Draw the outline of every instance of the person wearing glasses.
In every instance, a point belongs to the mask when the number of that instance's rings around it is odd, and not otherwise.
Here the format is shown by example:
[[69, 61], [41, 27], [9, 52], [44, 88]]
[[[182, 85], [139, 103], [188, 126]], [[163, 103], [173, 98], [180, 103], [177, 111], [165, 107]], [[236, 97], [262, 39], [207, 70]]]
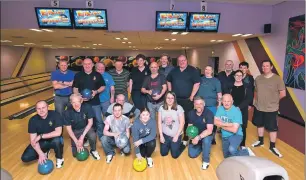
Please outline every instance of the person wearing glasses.
[[243, 73], [241, 70], [237, 70], [234, 74], [235, 81], [233, 85], [230, 89], [230, 94], [232, 95], [234, 103], [233, 101], [233, 104], [238, 108], [239, 108], [242, 114], [242, 126], [241, 124], [243, 134], [243, 138], [240, 144], [240, 146], [243, 150], [245, 148], [246, 134], [246, 130], [248, 122], [248, 107], [251, 102], [252, 102], [253, 98], [253, 92], [252, 87], [247, 84], [243, 82]]

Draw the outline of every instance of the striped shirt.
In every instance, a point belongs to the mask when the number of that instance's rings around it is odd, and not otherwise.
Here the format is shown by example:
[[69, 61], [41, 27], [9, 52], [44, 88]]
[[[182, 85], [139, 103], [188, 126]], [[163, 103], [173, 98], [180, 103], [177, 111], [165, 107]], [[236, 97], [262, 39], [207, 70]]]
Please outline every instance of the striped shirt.
[[122, 94], [127, 95], [127, 84], [129, 80], [130, 74], [130, 72], [128, 70], [124, 69], [123, 70], [119, 75], [117, 71], [115, 70], [117, 69], [113, 69], [109, 71], [109, 74], [112, 76], [115, 83], [115, 95]]

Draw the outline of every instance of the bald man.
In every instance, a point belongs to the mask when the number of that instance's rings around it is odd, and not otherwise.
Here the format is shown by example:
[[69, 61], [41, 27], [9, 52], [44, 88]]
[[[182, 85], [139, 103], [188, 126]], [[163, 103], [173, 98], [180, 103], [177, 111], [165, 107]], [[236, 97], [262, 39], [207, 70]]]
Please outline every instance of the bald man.
[[140, 113], [139, 109], [138, 109], [133, 105], [125, 101], [126, 99], [126, 98], [123, 94], [119, 94], [116, 96], [116, 100], [115, 103], [111, 104], [108, 108], [106, 113], [105, 114], [106, 117], [113, 114], [113, 106], [117, 103], [121, 104], [123, 107], [122, 113], [126, 116], [131, 118], [132, 117], [138, 118]]
[[151, 118], [151, 119], [156, 120], [156, 113], [158, 112], [159, 108], [162, 104], [164, 99], [164, 95], [167, 89], [166, 78], [163, 74], [159, 74], [159, 67], [157, 63], [153, 61], [150, 65], [150, 67], [151, 75], [146, 77], [145, 77], [141, 90], [141, 92], [147, 95], [147, 106], [150, 112]]
[[23, 153], [21, 158], [23, 162], [29, 162], [38, 159], [38, 164], [44, 164], [48, 158], [48, 156], [50, 149], [54, 149], [56, 160], [56, 167], [61, 168], [64, 162], [63, 155], [63, 140], [61, 136], [62, 132], [63, 120], [60, 114], [54, 111], [48, 109], [48, 104], [44, 101], [38, 101], [36, 105], [36, 110], [37, 114], [30, 118], [28, 125], [28, 132], [30, 135], [30, 143]]
[[222, 140], [222, 146], [224, 158], [230, 157], [233, 156], [255, 156], [251, 149], [249, 148], [238, 149], [242, 140], [243, 140], [243, 134], [241, 124], [242, 126], [242, 118], [241, 111], [237, 107], [233, 105], [233, 99], [231, 95], [229, 94], [225, 94], [222, 98], [222, 102], [223, 106], [220, 106], [217, 111], [214, 120], [215, 125], [221, 128]]
[[217, 76], [217, 77], [221, 83], [222, 94], [230, 93], [229, 92], [229, 90], [232, 85], [233, 84], [235, 80], [234, 77], [234, 73], [233, 68], [234, 64], [232, 60], [227, 60], [225, 63], [225, 67], [224, 71], [219, 72]]

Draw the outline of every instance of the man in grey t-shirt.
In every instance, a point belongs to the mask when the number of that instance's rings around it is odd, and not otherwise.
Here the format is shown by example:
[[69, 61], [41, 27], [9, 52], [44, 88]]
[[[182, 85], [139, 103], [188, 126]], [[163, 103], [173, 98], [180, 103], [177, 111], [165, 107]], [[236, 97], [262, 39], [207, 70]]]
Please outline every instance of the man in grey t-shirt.
[[[130, 134], [130, 122], [129, 118], [123, 115], [122, 116], [122, 112], [123, 108], [121, 104], [117, 103], [113, 106], [113, 115], [108, 116], [105, 121], [104, 120], [105, 125], [103, 133], [104, 134], [101, 138], [102, 146], [106, 155], [106, 163], [110, 163], [115, 153], [114, 149], [116, 145], [115, 140], [117, 138], [122, 134], [125, 134], [129, 140]], [[128, 140], [126, 147], [121, 148], [121, 155], [129, 154], [131, 150], [130, 144]]]

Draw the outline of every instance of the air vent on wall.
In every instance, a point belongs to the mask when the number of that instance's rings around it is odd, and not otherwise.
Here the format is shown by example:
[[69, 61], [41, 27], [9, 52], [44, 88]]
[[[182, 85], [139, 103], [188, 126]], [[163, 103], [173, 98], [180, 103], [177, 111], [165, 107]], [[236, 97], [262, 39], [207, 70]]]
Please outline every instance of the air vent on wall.
[[69, 36], [67, 37], [63, 37], [66, 38], [71, 39], [76, 38], [78, 37], [76, 37], [70, 36], [72, 37]]
[[81, 41], [84, 43], [91, 43], [93, 41]]
[[40, 42], [46, 43], [47, 42], [48, 43], [53, 41], [42, 41]]
[[121, 33], [121, 31], [107, 31], [107, 33]]
[[26, 37], [20, 36], [10, 36], [13, 38], [24, 38]]

